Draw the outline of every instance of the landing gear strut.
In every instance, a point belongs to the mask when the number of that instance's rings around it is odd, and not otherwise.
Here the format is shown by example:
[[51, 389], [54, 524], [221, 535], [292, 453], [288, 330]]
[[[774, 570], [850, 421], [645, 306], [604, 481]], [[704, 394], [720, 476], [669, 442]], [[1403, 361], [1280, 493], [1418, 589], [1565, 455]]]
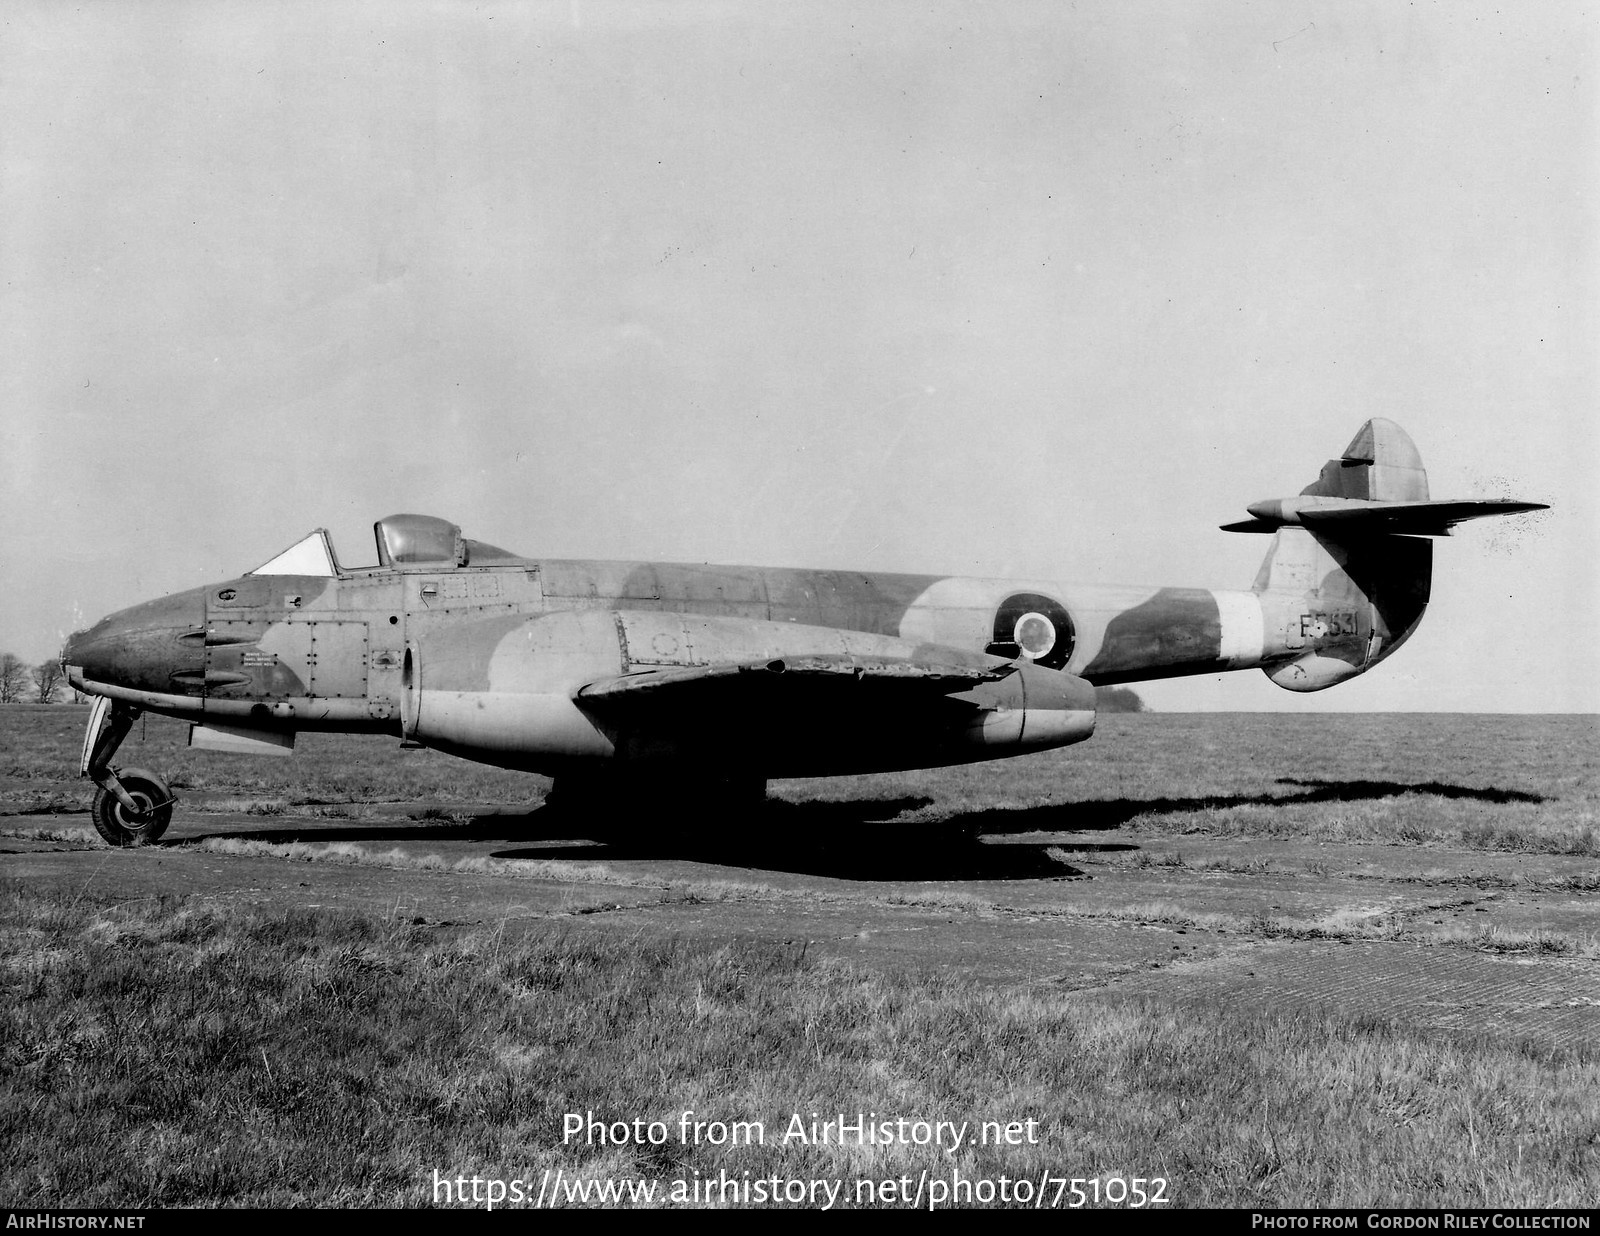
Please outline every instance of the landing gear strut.
[[120, 848], [146, 845], [158, 840], [170, 823], [174, 800], [170, 788], [162, 778], [148, 770], [133, 768], [118, 770], [109, 762], [142, 710], [101, 697], [96, 699], [90, 718], [80, 770], [98, 785], [91, 813], [96, 830], [109, 845]]

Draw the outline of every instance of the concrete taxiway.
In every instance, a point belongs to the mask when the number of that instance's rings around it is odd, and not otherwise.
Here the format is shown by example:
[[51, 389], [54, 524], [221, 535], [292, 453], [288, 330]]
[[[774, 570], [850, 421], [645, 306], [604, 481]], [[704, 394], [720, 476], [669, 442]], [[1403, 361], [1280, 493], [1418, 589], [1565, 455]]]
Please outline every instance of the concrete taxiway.
[[1566, 856], [1143, 835], [1133, 831], [1019, 834], [964, 843], [902, 825], [829, 827], [792, 804], [775, 804], [761, 843], [725, 839], [691, 851], [643, 840], [607, 845], [561, 835], [574, 827], [547, 812], [507, 814], [483, 807], [438, 819], [419, 804], [392, 804], [357, 822], [182, 810], [160, 845], [132, 851], [103, 848], [82, 814], [0, 817], [0, 875], [33, 887], [84, 890], [119, 899], [179, 895], [236, 905], [313, 906], [399, 916], [449, 930], [482, 926], [792, 942], [872, 968], [937, 970], [979, 983], [1177, 1001], [1221, 994], [1253, 1007], [1295, 1008], [1391, 1019], [1453, 1033], [1508, 1036], [1552, 1047], [1600, 1041], [1600, 901], [1592, 891], [1594, 860]]

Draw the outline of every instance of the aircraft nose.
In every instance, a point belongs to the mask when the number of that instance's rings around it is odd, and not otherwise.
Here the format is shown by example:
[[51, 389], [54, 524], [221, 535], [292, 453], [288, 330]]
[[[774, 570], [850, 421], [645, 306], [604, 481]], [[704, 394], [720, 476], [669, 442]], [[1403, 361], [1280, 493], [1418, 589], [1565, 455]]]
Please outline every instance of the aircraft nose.
[[60, 659], [74, 685], [92, 692], [95, 683], [164, 694], [187, 694], [181, 675], [196, 680], [204, 677], [204, 589], [195, 589], [117, 611], [87, 629], [69, 635]]
[[79, 647], [80, 641], [87, 633], [86, 631], [79, 631], [69, 634], [58, 656], [58, 663], [64, 673], [68, 665], [81, 665], [81, 655], [75, 655], [75, 650]]

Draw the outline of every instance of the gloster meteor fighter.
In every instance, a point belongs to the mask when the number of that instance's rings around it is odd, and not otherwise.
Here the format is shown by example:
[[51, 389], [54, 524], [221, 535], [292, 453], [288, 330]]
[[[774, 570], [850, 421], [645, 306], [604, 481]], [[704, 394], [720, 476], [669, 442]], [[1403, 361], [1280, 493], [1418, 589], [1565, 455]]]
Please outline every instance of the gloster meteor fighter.
[[1255, 667], [1289, 691], [1319, 691], [1373, 668], [1411, 635], [1429, 600], [1432, 542], [1461, 520], [1538, 509], [1542, 504], [1511, 501], [1432, 501], [1417, 449], [1396, 423], [1374, 418], [1299, 496], [1259, 502], [1226, 531], [1270, 534], [1270, 548], [1250, 589], [1139, 588], [900, 574], [528, 558], [469, 539], [445, 519], [402, 513], [376, 522], [377, 566], [343, 569], [321, 529], [245, 575], [125, 609], [70, 637], [61, 658], [71, 684], [96, 698], [80, 768], [99, 785], [93, 821], [112, 846], [140, 845], [159, 838], [171, 818], [174, 796], [158, 774], [111, 764], [115, 751], [143, 710], [192, 721], [192, 746], [282, 754], [302, 729], [385, 734], [472, 760], [554, 776], [556, 802], [582, 788], [650, 780], [761, 794], [768, 778], [907, 769], [987, 759], [1079, 743], [1095, 729], [1095, 686]]

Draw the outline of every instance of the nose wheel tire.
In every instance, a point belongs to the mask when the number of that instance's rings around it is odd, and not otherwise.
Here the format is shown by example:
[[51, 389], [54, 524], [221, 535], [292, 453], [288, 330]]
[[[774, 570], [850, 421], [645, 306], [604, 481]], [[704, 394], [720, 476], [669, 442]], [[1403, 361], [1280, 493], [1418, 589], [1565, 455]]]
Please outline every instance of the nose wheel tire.
[[120, 848], [141, 846], [153, 843], [164, 833], [170, 822], [173, 808], [173, 796], [167, 784], [157, 774], [141, 769], [129, 769], [118, 772], [117, 777], [139, 809], [131, 813], [114, 794], [103, 788], [97, 791], [92, 808], [94, 827], [109, 845]]

